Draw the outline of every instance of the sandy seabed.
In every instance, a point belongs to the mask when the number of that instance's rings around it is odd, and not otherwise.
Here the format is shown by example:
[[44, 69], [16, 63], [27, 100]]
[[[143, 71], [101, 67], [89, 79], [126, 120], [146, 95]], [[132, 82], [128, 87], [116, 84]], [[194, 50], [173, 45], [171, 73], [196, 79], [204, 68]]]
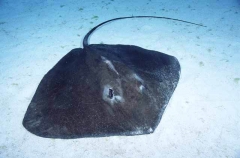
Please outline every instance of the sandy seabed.
[[[70, 1], [65, 0], [59, 1], [48, 0], [40, 1], [35, 0], [25, 1], [1, 0], [0, 5], [0, 144], [0, 158], [54, 158], [77, 158], [81, 157], [88, 158], [113, 157], [122, 158], [144, 157], [157, 158], [161, 157], [174, 158], [182, 157], [187, 158], [197, 157], [210, 158], [231, 157], [236, 158], [240, 157], [240, 47], [240, 0], [234, 0], [194, 0], [188, 1], [150, 0], [142, 1], [138, 0], [126, 1], [122, 0]], [[202, 24], [208, 27], [202, 27], [161, 19], [132, 19], [117, 21], [104, 26], [91, 36], [90, 43], [123, 44], [137, 45], [143, 48], [159, 51], [177, 57], [181, 65], [181, 77], [177, 88], [171, 99], [158, 127], [153, 134], [127, 137], [123, 136], [118, 136], [99, 138], [87, 138], [66, 140], [42, 138], [29, 133], [22, 125], [22, 119], [39, 83], [44, 75], [67, 53], [73, 48], [82, 47], [82, 40], [85, 34], [94, 26], [104, 21], [112, 18], [133, 15], [149, 15], [171, 17]]]

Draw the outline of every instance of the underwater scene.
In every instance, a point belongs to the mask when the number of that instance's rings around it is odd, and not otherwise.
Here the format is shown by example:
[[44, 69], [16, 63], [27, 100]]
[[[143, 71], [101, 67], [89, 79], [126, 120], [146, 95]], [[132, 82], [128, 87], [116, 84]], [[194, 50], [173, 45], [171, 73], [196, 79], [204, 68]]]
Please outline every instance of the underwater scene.
[[191, 158], [216, 158], [221, 157], [240, 158], [240, 0], [191, 0], [187, 1], [181, 0], [70, 0], [17, 0], [0, 0], [0, 132], [0, 158], [107, 158], [157, 158], [161, 157], [172, 158], [186, 157]]

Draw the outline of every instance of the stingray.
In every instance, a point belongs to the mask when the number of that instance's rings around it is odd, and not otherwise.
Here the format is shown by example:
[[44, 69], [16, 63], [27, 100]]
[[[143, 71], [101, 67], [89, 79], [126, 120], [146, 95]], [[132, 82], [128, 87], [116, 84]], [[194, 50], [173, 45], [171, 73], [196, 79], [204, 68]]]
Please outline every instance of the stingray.
[[131, 17], [122, 17], [109, 20], [98, 25], [89, 31], [85, 36], [83, 40], [83, 48], [77, 48], [72, 50], [67, 54], [43, 77], [29, 105], [23, 120], [23, 126], [30, 132], [38, 136], [48, 138], [57, 138], [64, 139], [90, 137], [118, 136], [122, 135], [127, 136], [147, 134], [153, 133], [160, 121], [167, 105], [178, 83], [180, 75], [180, 65], [176, 57], [152, 50], [148, 50], [134, 45], [128, 45], [88, 44], [88, 37], [98, 28], [104, 24], [115, 20], [133, 18], [157, 18], [174, 20], [201, 26], [203, 25], [181, 20], [164, 17], [148, 16], [133, 16]]

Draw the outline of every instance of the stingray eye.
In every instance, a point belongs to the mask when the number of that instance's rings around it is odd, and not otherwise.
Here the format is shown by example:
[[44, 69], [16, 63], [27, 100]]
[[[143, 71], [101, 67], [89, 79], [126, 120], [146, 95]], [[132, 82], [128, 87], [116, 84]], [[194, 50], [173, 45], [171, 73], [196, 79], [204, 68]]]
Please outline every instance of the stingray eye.
[[108, 96], [111, 100], [113, 97], [113, 89], [110, 88], [109, 90], [109, 94]]

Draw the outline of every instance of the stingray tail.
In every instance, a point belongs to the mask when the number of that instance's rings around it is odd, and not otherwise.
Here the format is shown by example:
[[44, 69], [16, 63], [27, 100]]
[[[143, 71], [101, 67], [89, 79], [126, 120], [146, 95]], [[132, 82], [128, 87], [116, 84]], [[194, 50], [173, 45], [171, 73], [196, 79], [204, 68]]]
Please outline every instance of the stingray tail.
[[137, 18], [152, 18], [165, 19], [177, 21], [186, 23], [195, 25], [205, 27], [204, 25], [195, 23], [182, 20], [178, 19], [170, 18], [166, 17], [152, 16], [133, 16], [129, 17], [122, 17], [111, 19], [101, 23], [90, 30], [85, 36], [83, 40], [83, 47], [87, 47], [89, 45], [88, 43], [88, 39], [91, 34], [99, 27], [109, 22], [122, 19]]

